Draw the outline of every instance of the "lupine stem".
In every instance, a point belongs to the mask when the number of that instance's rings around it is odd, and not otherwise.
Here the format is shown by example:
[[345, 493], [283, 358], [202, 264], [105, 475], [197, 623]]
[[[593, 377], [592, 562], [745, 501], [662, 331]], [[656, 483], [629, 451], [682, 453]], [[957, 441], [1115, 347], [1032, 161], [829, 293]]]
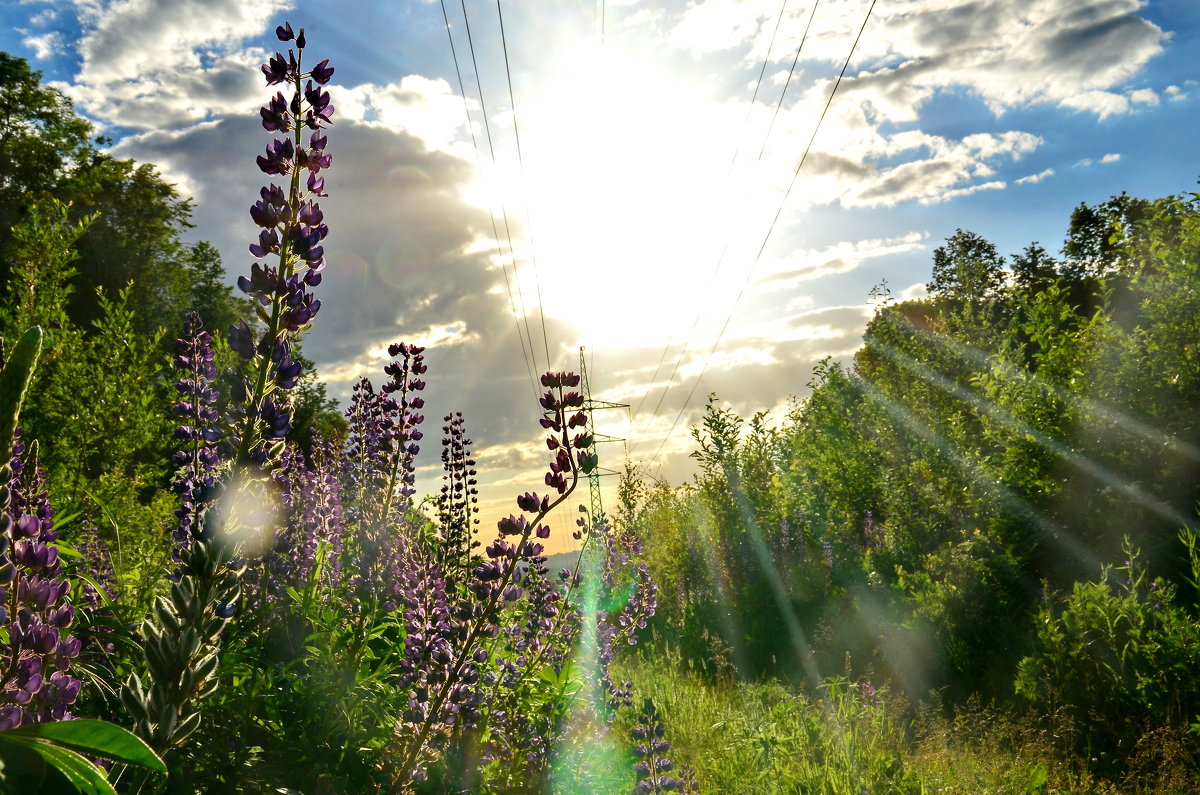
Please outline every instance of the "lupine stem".
[[[394, 447], [394, 453], [392, 457], [388, 481], [384, 499], [384, 505], [380, 517], [381, 524], [386, 524], [389, 518], [395, 490], [396, 480], [405, 452], [404, 448], [406, 439]], [[400, 410], [403, 411], [406, 404], [409, 386], [407, 377], [404, 377], [401, 389], [401, 395]], [[404, 417], [401, 413], [401, 421], [404, 422]]]
[[[400, 758], [401, 762], [393, 779], [393, 789], [398, 792], [400, 787], [407, 785], [418, 754], [433, 727], [433, 723], [473, 650], [475, 642], [493, 616], [495, 609], [516, 571], [519, 555], [533, 532], [553, 509], [569, 498], [578, 483], [579, 467], [573, 455], [568, 455], [571, 475], [567, 488], [560, 496], [539, 510], [534, 520], [530, 522], [522, 533], [509, 560], [510, 564], [503, 573], [498, 585], [493, 588], [482, 610], [469, 631], [461, 648], [437, 694], [434, 698], [420, 730], [410, 743], [406, 743]], [[562, 436], [560, 444], [570, 453], [571, 449], [569, 426], [564, 422], [561, 432]], [[563, 387], [558, 385], [559, 406], [565, 406]]]

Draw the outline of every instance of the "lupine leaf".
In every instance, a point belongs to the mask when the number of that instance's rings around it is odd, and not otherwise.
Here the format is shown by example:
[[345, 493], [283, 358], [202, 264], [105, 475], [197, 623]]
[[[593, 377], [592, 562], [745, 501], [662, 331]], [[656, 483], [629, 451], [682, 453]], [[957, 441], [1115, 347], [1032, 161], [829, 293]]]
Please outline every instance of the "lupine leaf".
[[106, 607], [112, 603], [112, 598], [104, 588], [94, 579], [91, 576], [78, 571], [72, 572], [72, 577], [83, 581], [94, 589], [102, 607]]
[[[61, 557], [76, 559], [83, 559], [83, 555], [74, 547], [60, 540], [57, 540], [49, 544], [55, 547]], [[57, 522], [53, 529], [57, 532], [61, 524]]]
[[[22, 789], [13, 791], [36, 793], [40, 795], [57, 795], [61, 793], [84, 793], [90, 795], [116, 795], [115, 790], [108, 782], [105, 773], [74, 751], [31, 736], [28, 728], [0, 732], [0, 756], [7, 764], [11, 758], [19, 761]], [[32, 789], [22, 777], [27, 773], [37, 775], [28, 754], [14, 753], [14, 746], [32, 752], [38, 756], [43, 763], [41, 781]]]
[[34, 325], [23, 333], [0, 374], [0, 462], [8, 462], [12, 455], [13, 435], [18, 422], [19, 412], [38, 360], [41, 351], [42, 339], [42, 329]]
[[59, 745], [78, 751], [99, 756], [123, 763], [137, 765], [161, 772], [166, 772], [165, 764], [140, 738], [120, 726], [100, 720], [80, 719], [79, 720], [48, 722], [10, 731], [7, 736], [22, 736], [37, 740], [47, 740]]
[[18, 782], [23, 790], [29, 792], [40, 792], [47, 770], [44, 760], [32, 749], [21, 743], [8, 743], [0, 741], [0, 792], [17, 792], [16, 788], [9, 785]]

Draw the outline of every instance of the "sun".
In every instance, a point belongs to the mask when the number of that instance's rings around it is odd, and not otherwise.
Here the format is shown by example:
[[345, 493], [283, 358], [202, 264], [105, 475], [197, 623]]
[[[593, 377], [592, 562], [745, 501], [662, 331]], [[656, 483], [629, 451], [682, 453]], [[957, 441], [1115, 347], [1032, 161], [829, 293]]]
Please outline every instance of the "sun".
[[[519, 108], [524, 170], [519, 167], [514, 153], [498, 150], [499, 165], [484, 176], [490, 184], [477, 193], [492, 200], [496, 219], [500, 219], [498, 196], [502, 196], [514, 245], [514, 301], [535, 315], [539, 290], [544, 314], [564, 320], [579, 331], [579, 343], [609, 347], [659, 346], [690, 333], [698, 315], [722, 319], [745, 263], [743, 246], [748, 217], [763, 217], [743, 180], [729, 170], [741, 121], [700, 82], [669, 70], [642, 55], [611, 45], [579, 53], [541, 83], [535, 96]], [[499, 248], [507, 260], [507, 239]]]

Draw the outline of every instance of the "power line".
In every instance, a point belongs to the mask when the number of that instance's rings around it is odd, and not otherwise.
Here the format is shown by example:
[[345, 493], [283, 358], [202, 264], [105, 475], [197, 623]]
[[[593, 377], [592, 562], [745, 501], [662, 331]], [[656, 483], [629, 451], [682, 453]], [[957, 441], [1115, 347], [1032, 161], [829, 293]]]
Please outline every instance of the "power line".
[[[726, 182], [730, 179], [740, 152], [745, 133], [749, 126], [757, 96], [761, 87], [774, 45], [788, 1], [783, 0], [777, 19], [752, 96], [743, 125], [742, 131], [725, 176]], [[701, 310], [697, 310], [690, 331], [684, 338], [684, 346], [660, 399], [651, 415], [656, 416], [678, 369], [679, 364], [688, 347], [688, 341], [694, 333], [701, 315]], [[671, 345], [672, 339], [664, 347], [662, 354], [650, 381], [652, 385], [661, 369]], [[713, 272], [713, 277], [718, 273], [723, 263], [729, 244], [727, 237]], [[637, 416], [650, 393], [648, 388], [631, 414], [631, 419]], [[639, 442], [634, 441], [634, 450]]]
[[765, 152], [777, 118], [785, 98], [787, 90], [794, 75], [794, 71], [806, 40], [820, 0], [815, 0], [808, 22], [790, 68], [788, 75], [773, 113], [772, 118], [757, 159], [761, 160]]
[[[488, 213], [491, 224], [498, 257], [501, 267], [523, 357], [535, 398], [539, 395], [533, 366], [530, 361], [530, 353], [526, 349], [525, 339], [521, 333], [521, 327], [508, 274], [500, 244], [500, 239], [493, 209], [489, 204]], [[456, 49], [451, 32], [451, 28], [444, 0], [439, 0], [444, 19], [445, 27], [454, 62], [459, 89], [462, 96], [467, 125], [476, 154], [476, 160], [481, 179], [485, 179], [482, 164], [482, 157], [472, 123]]]
[[[513, 117], [514, 136], [518, 155], [518, 161], [523, 183], [525, 178], [525, 173], [514, 94], [512, 86], [511, 75], [501, 4], [501, 0], [497, 0], [496, 4], [501, 34], [507, 82]], [[526, 213], [528, 229], [530, 250], [530, 257], [533, 267], [538, 300], [538, 307], [547, 364], [547, 370], [551, 370], [547, 330], [544, 313], [544, 305], [540, 288], [540, 282], [534, 242], [533, 221], [529, 208], [528, 199], [526, 198]]]
[[[469, 23], [469, 19], [464, 0], [460, 0], [461, 4], [476, 81], [489, 151], [494, 168], [498, 167], [497, 163], [488, 115], [486, 109], [473, 41]], [[518, 297], [521, 305], [522, 319], [524, 324], [534, 368], [538, 368], [531, 334], [528, 323], [528, 314], [525, 307], [523, 292], [517, 275], [515, 255], [513, 247], [510, 227], [505, 206], [502, 195], [500, 201], [504, 228], [508, 245], [509, 255], [514, 272], [514, 278], [517, 282]], [[550, 364], [547, 359], [547, 370]]]
[[676, 416], [669, 431], [660, 444], [652, 461], [656, 461], [667, 441], [674, 431], [687, 406], [694, 394], [721, 340], [758, 264], [805, 162], [829, 108], [842, 80], [876, 4], [876, 0], [872, 0], [859, 30], [802, 155], [787, 189], [760, 247], [726, 319], [688, 395]]

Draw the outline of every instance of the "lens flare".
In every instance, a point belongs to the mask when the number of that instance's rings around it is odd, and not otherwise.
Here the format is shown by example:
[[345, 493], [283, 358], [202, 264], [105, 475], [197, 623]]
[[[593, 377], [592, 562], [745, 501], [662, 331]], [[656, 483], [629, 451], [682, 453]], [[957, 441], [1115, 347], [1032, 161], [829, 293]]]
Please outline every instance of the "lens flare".
[[270, 550], [279, 521], [277, 502], [277, 488], [271, 480], [246, 473], [236, 473], [216, 501], [212, 509], [217, 542], [233, 547], [240, 554], [246, 557], [259, 557]]

